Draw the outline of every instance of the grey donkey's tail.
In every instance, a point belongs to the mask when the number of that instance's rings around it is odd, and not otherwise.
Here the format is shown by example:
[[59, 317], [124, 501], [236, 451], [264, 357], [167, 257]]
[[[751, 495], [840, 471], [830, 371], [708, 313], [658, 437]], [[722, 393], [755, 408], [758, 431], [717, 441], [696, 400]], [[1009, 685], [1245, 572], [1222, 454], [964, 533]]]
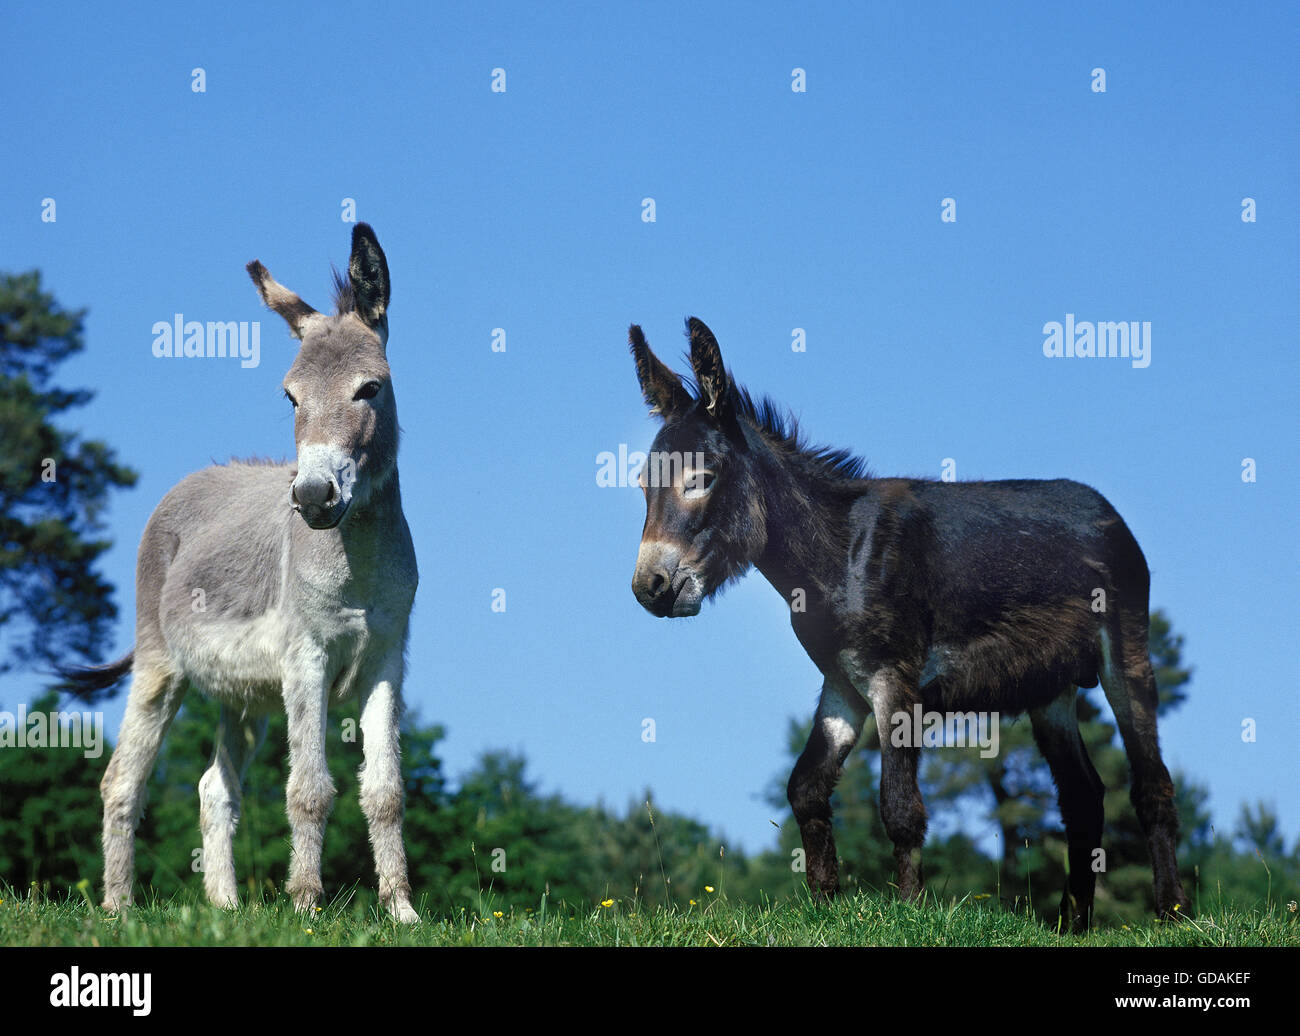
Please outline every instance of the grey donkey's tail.
[[63, 693], [67, 693], [84, 701], [92, 702], [109, 695], [104, 694], [131, 671], [134, 654], [133, 650], [121, 658], [109, 663], [82, 667], [57, 667], [56, 672], [60, 680], [50, 689]]

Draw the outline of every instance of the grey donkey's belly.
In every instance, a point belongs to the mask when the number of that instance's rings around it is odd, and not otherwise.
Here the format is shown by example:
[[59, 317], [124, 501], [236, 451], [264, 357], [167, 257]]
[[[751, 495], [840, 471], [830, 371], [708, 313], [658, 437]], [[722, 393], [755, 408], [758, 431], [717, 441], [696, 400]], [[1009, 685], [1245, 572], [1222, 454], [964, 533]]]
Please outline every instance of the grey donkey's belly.
[[279, 612], [271, 611], [252, 619], [219, 619], [209, 623], [191, 621], [171, 626], [168, 647], [173, 665], [197, 691], [231, 705], [256, 712], [280, 707], [287, 683], [315, 687], [328, 682], [330, 699], [338, 701], [349, 697], [357, 691], [357, 674], [365, 668], [365, 660], [378, 647], [366, 626], [364, 614], [340, 614], [331, 636], [324, 637], [317, 631], [294, 630]]

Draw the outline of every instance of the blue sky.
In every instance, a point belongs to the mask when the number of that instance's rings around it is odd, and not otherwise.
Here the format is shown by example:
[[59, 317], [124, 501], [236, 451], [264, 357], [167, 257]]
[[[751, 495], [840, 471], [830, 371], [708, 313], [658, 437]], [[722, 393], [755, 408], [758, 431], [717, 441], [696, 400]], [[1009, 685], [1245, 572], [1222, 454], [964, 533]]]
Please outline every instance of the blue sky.
[[[327, 305], [329, 264], [347, 261], [343, 198], [376, 230], [393, 272], [390, 357], [402, 426], [401, 485], [422, 571], [411, 636], [407, 699], [423, 718], [447, 725], [443, 756], [453, 776], [493, 746], [522, 750], [542, 788], [621, 808], [652, 787], [661, 805], [705, 819], [749, 851], [774, 843], [763, 788], [787, 771], [787, 718], [811, 714], [821, 680], [789, 630], [785, 603], [755, 572], [692, 620], [653, 620], [629, 589], [644, 510], [639, 490], [596, 485], [598, 453], [646, 449], [653, 437], [626, 349], [626, 325], [638, 321], [663, 359], [680, 362], [684, 315], [705, 319], [739, 380], [788, 404], [814, 440], [856, 449], [877, 473], [937, 477], [949, 457], [959, 478], [1070, 477], [1099, 487], [1134, 529], [1153, 570], [1152, 603], [1170, 614], [1196, 672], [1189, 702], [1160, 728], [1167, 761], [1209, 787], [1217, 827], [1230, 830], [1243, 799], [1272, 802], [1290, 842], [1299, 835], [1296, 691], [1296, 285], [1299, 281], [1296, 13], [1280, 7], [1103, 4], [1052, 12], [1039, 5], [391, 5], [387, 7], [230, 5], [49, 6], [10, 11], [0, 84], [9, 157], [0, 167], [0, 268], [36, 269], [64, 307], [88, 307], [87, 348], [60, 376], [98, 394], [73, 420], [141, 472], [137, 488], [114, 496], [107, 523], [116, 544], [103, 563], [123, 611], [114, 654], [131, 645], [135, 546], [153, 505], [184, 474], [232, 456], [292, 454], [292, 418], [279, 386], [296, 344], [261, 304], [243, 268], [254, 257], [318, 308]], [[261, 365], [154, 358], [151, 327], [178, 314], [194, 320], [262, 320]], [[1044, 323], [1077, 320], [1151, 322], [1151, 364], [1043, 356]], [[35, 682], [10, 678], [0, 702], [31, 699]], [[57, 222], [41, 221], [42, 199], [55, 198]], [[956, 200], [956, 223], [940, 220], [943, 198]], [[806, 330], [807, 352], [791, 351], [792, 329]], [[640, 740], [644, 717], [656, 719], [657, 741]], [[1255, 198], [1257, 221], [1242, 222], [1242, 199]], [[493, 589], [506, 589], [506, 613], [491, 611]], [[1243, 458], [1256, 460], [1257, 482], [1242, 482]], [[1257, 721], [1258, 741], [1241, 741], [1245, 717]], [[791, 91], [793, 69], [805, 69], [807, 92]], [[494, 328], [506, 329], [506, 352], [491, 351]], [[192, 92], [192, 69], [204, 69], [207, 92]], [[655, 223], [642, 221], [642, 199], [655, 199]], [[114, 738], [123, 702], [108, 710]]]

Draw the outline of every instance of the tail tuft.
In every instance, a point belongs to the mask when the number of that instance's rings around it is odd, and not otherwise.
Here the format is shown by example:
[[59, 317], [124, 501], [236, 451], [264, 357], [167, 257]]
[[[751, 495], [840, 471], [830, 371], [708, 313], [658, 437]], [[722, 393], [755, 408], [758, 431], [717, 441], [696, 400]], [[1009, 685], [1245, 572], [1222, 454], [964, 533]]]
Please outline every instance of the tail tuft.
[[102, 698], [111, 697], [107, 692], [132, 670], [134, 655], [132, 650], [121, 658], [106, 664], [81, 667], [56, 667], [56, 673], [60, 681], [51, 685], [51, 689], [60, 693], [66, 693], [86, 702], [94, 702]]

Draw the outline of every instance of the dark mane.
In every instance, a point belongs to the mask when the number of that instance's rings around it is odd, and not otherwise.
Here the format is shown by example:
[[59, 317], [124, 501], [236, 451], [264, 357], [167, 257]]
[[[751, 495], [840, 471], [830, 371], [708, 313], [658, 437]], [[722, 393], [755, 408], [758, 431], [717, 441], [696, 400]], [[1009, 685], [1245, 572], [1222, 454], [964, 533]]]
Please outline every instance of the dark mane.
[[341, 316], [354, 311], [356, 303], [354, 290], [350, 280], [335, 267], [331, 264], [332, 280], [332, 301], [336, 308], [336, 315]]
[[733, 396], [738, 414], [750, 420], [776, 447], [793, 455], [793, 459], [825, 476], [836, 480], [847, 481], [871, 478], [870, 473], [863, 459], [846, 450], [836, 448], [811, 446], [802, 438], [797, 419], [785, 408], [766, 395], [756, 402], [748, 391], [733, 382]]

